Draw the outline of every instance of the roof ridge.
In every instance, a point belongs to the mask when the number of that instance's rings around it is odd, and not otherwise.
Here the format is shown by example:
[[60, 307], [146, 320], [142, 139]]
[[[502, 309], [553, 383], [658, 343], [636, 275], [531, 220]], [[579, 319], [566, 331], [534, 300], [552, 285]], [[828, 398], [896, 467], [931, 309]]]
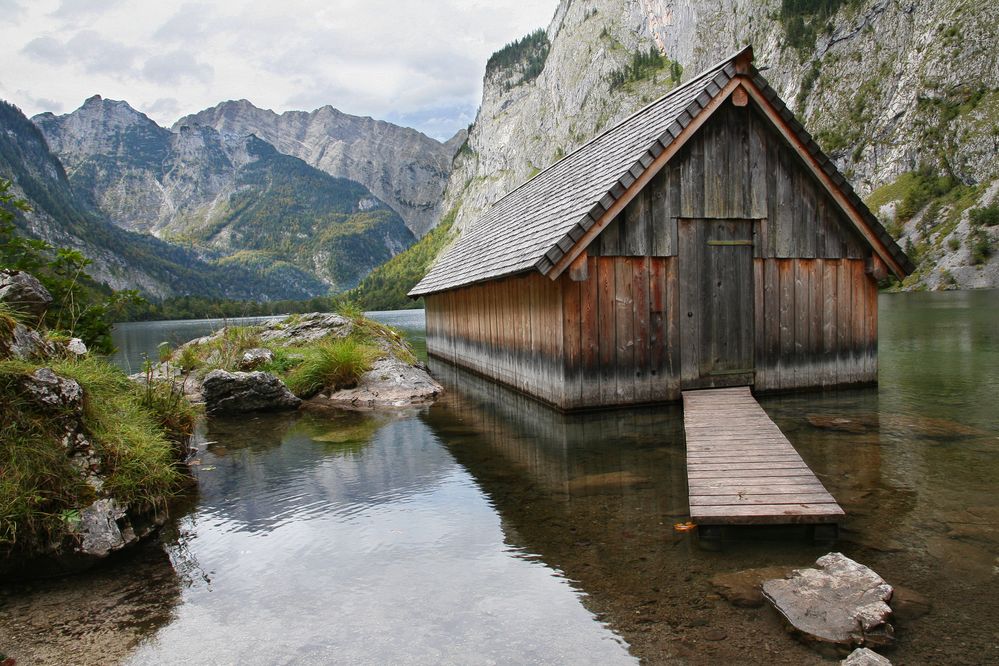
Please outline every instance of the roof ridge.
[[747, 45], [732, 55], [717, 62], [708, 68], [704, 69], [695, 77], [669, 90], [662, 95], [611, 126], [608, 127], [571, 151], [555, 162], [550, 164], [509, 191], [491, 204], [486, 210], [495, 206], [546, 172], [600, 139], [605, 135], [651, 108], [684, 90], [733, 61], [751, 47]]

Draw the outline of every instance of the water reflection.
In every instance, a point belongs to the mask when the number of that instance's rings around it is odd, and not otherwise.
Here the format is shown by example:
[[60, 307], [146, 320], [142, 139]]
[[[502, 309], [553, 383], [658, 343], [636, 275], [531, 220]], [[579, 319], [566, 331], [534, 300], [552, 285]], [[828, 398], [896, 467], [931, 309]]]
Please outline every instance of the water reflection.
[[180, 521], [178, 538], [167, 546], [177, 561], [195, 559], [204, 579], [186, 590], [173, 622], [143, 644], [130, 660], [134, 663], [442, 663], [549, 662], [596, 659], [612, 663], [630, 660], [624, 645], [579, 604], [578, 594], [557, 572], [505, 545], [499, 519], [477, 485], [419, 419], [347, 414], [335, 419], [319, 416], [214, 421], [207, 435], [213, 442], [202, 455], [198, 473], [201, 495], [197, 510]]

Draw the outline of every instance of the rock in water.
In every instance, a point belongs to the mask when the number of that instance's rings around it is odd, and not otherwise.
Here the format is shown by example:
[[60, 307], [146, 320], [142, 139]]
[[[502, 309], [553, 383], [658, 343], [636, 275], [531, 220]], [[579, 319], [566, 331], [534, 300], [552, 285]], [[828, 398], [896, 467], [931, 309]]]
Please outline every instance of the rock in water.
[[443, 388], [423, 367], [411, 366], [392, 355], [374, 362], [372, 369], [361, 376], [356, 387], [337, 391], [327, 396], [321, 395], [312, 400], [311, 404], [362, 409], [415, 406], [429, 404], [443, 392]]
[[0, 301], [13, 309], [29, 318], [26, 323], [35, 324], [40, 323], [53, 299], [47, 289], [34, 276], [22, 271], [1, 270], [0, 275]]
[[891, 666], [891, 662], [886, 658], [879, 654], [867, 648], [857, 648], [845, 659], [840, 662], [844, 666]]
[[272, 411], [297, 409], [301, 403], [300, 399], [290, 392], [284, 384], [272, 374], [263, 372], [229, 372], [222, 370], [213, 370], [205, 378], [201, 387], [208, 413], [239, 413], [253, 411]]
[[893, 590], [880, 576], [870, 569], [838, 553], [831, 553], [817, 559], [815, 568], [795, 570], [789, 579], [767, 580], [763, 585], [763, 594], [795, 629], [815, 640], [845, 647], [857, 647], [867, 645], [887, 645], [893, 642], [893, 627], [889, 622], [892, 612], [887, 602], [891, 598]]
[[254, 370], [274, 360], [274, 354], [270, 349], [264, 348], [253, 348], [244, 352], [240, 360], [239, 365], [240, 369], [246, 371]]

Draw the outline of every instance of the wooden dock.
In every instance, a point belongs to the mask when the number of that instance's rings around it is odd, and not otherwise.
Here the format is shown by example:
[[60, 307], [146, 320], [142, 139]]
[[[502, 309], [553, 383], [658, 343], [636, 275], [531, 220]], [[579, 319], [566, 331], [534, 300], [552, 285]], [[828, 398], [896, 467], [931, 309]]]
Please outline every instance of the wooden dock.
[[815, 523], [833, 523], [846, 514], [798, 454], [781, 431], [755, 400], [748, 387], [734, 388], [687, 391], [682, 392], [686, 441], [689, 503], [692, 521], [701, 525]]

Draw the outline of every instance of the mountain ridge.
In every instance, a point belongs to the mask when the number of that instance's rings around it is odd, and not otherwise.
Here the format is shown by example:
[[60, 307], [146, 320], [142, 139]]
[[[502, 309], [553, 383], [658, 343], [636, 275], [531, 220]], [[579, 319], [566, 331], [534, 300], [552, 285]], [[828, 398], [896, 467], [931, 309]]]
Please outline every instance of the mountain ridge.
[[208, 126], [185, 124], [173, 131], [163, 128], [126, 102], [93, 96], [72, 114], [41, 114], [33, 118], [66, 167], [72, 186], [118, 225], [126, 229], [150, 233], [164, 239], [191, 247], [208, 261], [245, 262], [248, 268], [271, 271], [273, 262], [289, 264], [323, 282], [308, 297], [353, 287], [372, 269], [415, 241], [399, 216], [358, 183], [319, 171], [297, 158], [282, 153], [254, 135], [220, 131]]

